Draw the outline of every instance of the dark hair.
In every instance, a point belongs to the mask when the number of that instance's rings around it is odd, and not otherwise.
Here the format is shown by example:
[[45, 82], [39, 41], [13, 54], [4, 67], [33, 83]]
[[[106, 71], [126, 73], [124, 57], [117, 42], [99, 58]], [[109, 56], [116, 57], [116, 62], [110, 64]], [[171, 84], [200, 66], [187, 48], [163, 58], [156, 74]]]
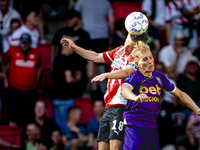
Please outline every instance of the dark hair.
[[66, 20], [69, 19], [73, 19], [71, 18], [76, 17], [80, 19], [81, 19], [81, 14], [77, 11], [72, 9], [72, 10], [67, 11], [65, 18]]
[[22, 13], [22, 18], [25, 22], [26, 21], [26, 17], [32, 12], [35, 12], [38, 16], [38, 12], [36, 10], [30, 9], [25, 9]]
[[145, 43], [147, 43], [148, 38], [147, 31], [143, 33], [144, 34], [138, 35], [130, 34], [130, 36], [132, 40], [132, 41], [137, 42], [137, 41], [141, 41]]
[[67, 115], [68, 117], [71, 111], [79, 109], [80, 111], [80, 107], [77, 106], [73, 106], [69, 108], [67, 112]]
[[38, 140], [37, 141], [38, 144], [42, 144], [46, 146], [47, 146], [47, 150], [49, 150], [53, 145], [53, 144], [48, 138], [44, 137], [43, 137]]
[[58, 127], [57, 127], [53, 129], [51, 133], [51, 134], [56, 131], [58, 131], [62, 137], [62, 132], [60, 128]]
[[19, 19], [18, 18], [15, 18], [11, 19], [10, 25], [11, 25], [16, 22], [18, 22], [20, 26], [21, 24], [21, 23]]

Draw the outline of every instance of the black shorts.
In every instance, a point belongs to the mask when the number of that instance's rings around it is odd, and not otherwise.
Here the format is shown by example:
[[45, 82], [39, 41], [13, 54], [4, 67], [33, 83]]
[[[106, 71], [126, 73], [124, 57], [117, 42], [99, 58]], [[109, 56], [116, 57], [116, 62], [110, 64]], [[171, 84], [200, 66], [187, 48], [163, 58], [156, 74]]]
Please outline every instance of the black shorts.
[[124, 131], [123, 118], [123, 114], [125, 110], [125, 106], [114, 106], [116, 107], [111, 107], [104, 110], [104, 113], [101, 119], [98, 135], [97, 140], [97, 142], [103, 141], [109, 143], [109, 140], [112, 139], [116, 139], [122, 142], [123, 142], [124, 138]]

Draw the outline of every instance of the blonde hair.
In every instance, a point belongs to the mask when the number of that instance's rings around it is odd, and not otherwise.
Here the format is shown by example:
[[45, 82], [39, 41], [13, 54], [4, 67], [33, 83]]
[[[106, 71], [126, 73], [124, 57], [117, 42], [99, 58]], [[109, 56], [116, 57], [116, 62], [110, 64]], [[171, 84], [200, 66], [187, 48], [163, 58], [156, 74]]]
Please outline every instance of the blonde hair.
[[150, 50], [148, 45], [141, 41], [138, 41], [135, 46], [132, 52], [133, 53], [131, 53], [134, 58], [135, 61], [139, 61], [140, 57], [140, 55], [145, 53], [146, 51]]

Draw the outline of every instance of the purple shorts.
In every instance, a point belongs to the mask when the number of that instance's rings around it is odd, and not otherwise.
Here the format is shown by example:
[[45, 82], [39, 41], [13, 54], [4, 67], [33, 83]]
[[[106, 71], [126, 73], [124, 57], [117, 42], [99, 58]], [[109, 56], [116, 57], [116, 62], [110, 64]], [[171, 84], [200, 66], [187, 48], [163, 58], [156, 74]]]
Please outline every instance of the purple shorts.
[[125, 128], [125, 132], [124, 141], [123, 150], [160, 150], [158, 136], [158, 132], [156, 128], [155, 129], [147, 128], [141, 128], [137, 126], [126, 126]]

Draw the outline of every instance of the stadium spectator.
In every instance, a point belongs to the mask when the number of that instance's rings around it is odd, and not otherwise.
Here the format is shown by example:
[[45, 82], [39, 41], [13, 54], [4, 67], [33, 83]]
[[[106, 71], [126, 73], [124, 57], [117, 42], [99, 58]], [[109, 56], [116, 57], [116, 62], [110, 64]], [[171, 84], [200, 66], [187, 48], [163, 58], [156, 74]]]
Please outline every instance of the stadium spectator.
[[35, 11], [28, 9], [30, 10], [28, 10], [24, 12], [23, 11], [22, 17], [24, 21], [25, 19], [25, 24], [23, 25], [15, 31], [14, 31], [9, 39], [8, 43], [12, 46], [19, 46], [20, 44], [20, 38], [22, 34], [26, 33], [30, 35], [32, 40], [31, 44], [31, 48], [37, 48], [38, 44], [39, 36], [39, 31], [33, 28], [34, 26], [38, 24], [38, 15]]
[[118, 47], [124, 44], [125, 42], [125, 40], [128, 34], [127, 30], [126, 30], [124, 25], [125, 19], [123, 18], [121, 18], [117, 20], [115, 24], [116, 33], [113, 35], [112, 44], [112, 46], [113, 48]]
[[177, 0], [171, 0], [167, 3], [166, 8], [166, 28], [167, 32], [168, 40], [171, 45], [173, 45], [174, 41], [174, 36], [175, 38], [176, 31], [181, 30], [184, 32], [189, 42], [188, 46], [193, 49], [197, 48], [198, 47], [197, 40], [197, 33], [196, 26], [195, 28], [196, 23], [193, 18], [194, 15], [198, 13], [199, 13], [199, 6], [196, 0], [181, 0], [183, 1]]
[[200, 93], [200, 85], [199, 70], [200, 72], [199, 66], [199, 62], [198, 58], [194, 56], [190, 56], [187, 61], [187, 63], [184, 74], [182, 74], [178, 77], [177, 82], [177, 87], [189, 95], [196, 103], [199, 107]]
[[199, 148], [200, 131], [199, 129], [200, 125], [200, 117], [197, 115], [196, 115], [194, 111], [192, 111], [189, 117], [189, 119], [187, 123], [186, 130], [186, 134], [187, 135], [179, 136], [176, 141], [177, 147], [178, 149], [182, 148], [183, 150], [183, 148], [190, 150], [188, 149], [194, 150], [198, 150]]
[[[166, 0], [144, 0], [142, 3], [142, 11], [147, 17], [149, 21], [149, 29], [148, 27], [149, 36], [155, 40], [154, 42], [153, 42], [155, 46], [154, 49], [156, 50], [155, 53], [157, 53], [160, 49], [160, 45], [165, 46], [166, 44], [166, 39], [165, 34], [166, 36], [165, 28], [166, 24], [165, 17], [166, 4]], [[151, 49], [152, 51], [152, 47], [150, 47]]]
[[97, 150], [98, 148], [97, 137], [99, 129], [100, 121], [103, 115], [104, 108], [105, 106], [104, 107], [103, 97], [98, 97], [100, 98], [96, 97], [96, 99], [94, 96], [93, 100], [93, 104], [95, 115], [95, 117], [91, 120], [88, 122], [87, 129], [89, 136], [88, 134], [89, 140], [87, 146], [93, 148], [93, 150]]
[[47, 140], [46, 137], [44, 138], [45, 137], [41, 138], [38, 140], [37, 139], [38, 147], [37, 145], [37, 150], [49, 150], [52, 144], [52, 143]]
[[53, 140], [53, 146], [49, 149], [52, 150], [64, 150], [64, 146], [62, 142], [62, 133], [60, 129], [61, 128], [56, 128], [53, 132], [52, 130], [51, 136], [52, 142]]
[[6, 37], [10, 32], [10, 28], [11, 20], [15, 18], [19, 19], [20, 21], [20, 16], [18, 12], [11, 7], [9, 7], [9, 0], [0, 0], [0, 33], [2, 37], [2, 39]]
[[[67, 115], [68, 113], [68, 119], [66, 123], [66, 124], [61, 127], [62, 133], [62, 140], [65, 146], [65, 149], [69, 149], [69, 148], [73, 150], [78, 150], [80, 144], [81, 146], [82, 144], [82, 147], [86, 147], [85, 146], [88, 141], [88, 136], [86, 136], [86, 131], [83, 126], [79, 126], [77, 125], [80, 121], [81, 115], [81, 111], [79, 107], [74, 106], [69, 109]], [[79, 143], [83, 143], [81, 144]]]
[[5, 38], [3, 39], [2, 46], [3, 44], [2, 52], [5, 53], [6, 53], [10, 46], [10, 42], [12, 33], [18, 29], [21, 25], [21, 23], [19, 19], [15, 18], [11, 20], [10, 27], [10, 31], [9, 35]]
[[183, 32], [181, 31], [177, 31], [175, 36], [174, 39], [174, 43], [173, 45], [169, 45], [162, 48], [159, 54], [159, 61], [163, 63], [165, 65], [168, 76], [172, 76], [175, 74], [179, 74], [184, 72], [185, 66], [186, 66], [188, 57], [190, 57], [191, 53], [191, 52], [188, 48], [184, 46], [184, 40], [185, 36]]
[[69, 107], [73, 106], [74, 104], [74, 98], [82, 96], [82, 95], [86, 88], [87, 82], [87, 72], [86, 68], [87, 64], [87, 61], [75, 53], [74, 52], [74, 51], [67, 47], [62, 47], [61, 43], [60, 45], [60, 41], [63, 37], [67, 37], [70, 38], [78, 44], [88, 49], [90, 48], [90, 41], [89, 36], [80, 26], [80, 15], [79, 13], [72, 10], [68, 16], [67, 22], [68, 26], [60, 29], [56, 32], [54, 37], [52, 41], [53, 45], [52, 46], [52, 51], [56, 47], [60, 48], [59, 49], [59, 53], [56, 57], [53, 64], [53, 74], [52, 72], [53, 80], [53, 103], [55, 110], [55, 119], [58, 126], [61, 126], [61, 124], [65, 123], [67, 119], [67, 115], [66, 113]]
[[[114, 23], [114, 19], [112, 7], [109, 1], [105, 0], [78, 0], [75, 7], [75, 10], [81, 13], [82, 17], [83, 24], [83, 28], [88, 32], [92, 41], [92, 50], [98, 53], [101, 53], [106, 51], [109, 45], [110, 46], [111, 45], [112, 35], [113, 37]], [[101, 72], [105, 72], [106, 70], [106, 66], [105, 64], [101, 64], [100, 66], [96, 64], [93, 64], [94, 68], [94, 72], [93, 77], [100, 73]], [[106, 81], [102, 81], [104, 82], [96, 83], [92, 83], [92, 90], [97, 90], [99, 85], [101, 88], [101, 92], [105, 94], [106, 88]]]
[[[109, 39], [110, 38], [112, 37], [114, 26], [114, 20], [113, 11], [111, 5], [108, 1], [104, 0], [80, 0], [76, 2], [75, 10], [81, 13], [83, 22], [83, 27], [89, 34], [93, 44], [92, 47], [93, 51], [100, 53], [106, 51], [107, 47], [108, 47]], [[109, 25], [107, 25], [107, 17], [108, 19]]]
[[31, 43], [31, 39], [30, 35], [25, 33], [21, 35], [20, 40], [20, 46], [16, 46], [10, 47], [10, 48], [3, 58], [3, 62], [4, 64], [8, 64], [8, 62], [10, 66], [9, 71], [9, 96], [8, 101], [10, 125], [14, 125], [14, 124], [18, 123], [19, 127], [24, 121], [24, 119], [30, 118], [34, 116], [34, 107], [37, 100], [37, 84], [39, 77], [40, 71], [41, 57], [40, 52], [38, 49], [34, 49], [30, 47]]
[[58, 128], [57, 127], [54, 120], [50, 118], [46, 117], [45, 112], [46, 114], [46, 109], [47, 105], [44, 101], [40, 100], [39, 99], [36, 103], [34, 111], [35, 112], [35, 116], [34, 118], [30, 118], [30, 119], [26, 121], [26, 124], [23, 129], [21, 136], [21, 145], [23, 149], [24, 147], [24, 142], [26, 138], [25, 130], [27, 125], [31, 123], [37, 124], [40, 127], [41, 131], [41, 135], [42, 139], [44, 136], [49, 142], [50, 140], [51, 133], [54, 129]]
[[143, 0], [142, 5], [142, 12], [143, 12], [147, 15], [149, 22], [150, 25], [155, 27], [159, 29], [164, 29], [166, 24], [165, 19], [165, 12], [166, 6], [165, 8], [166, 3], [165, 0], [158, 0], [160, 1], [154, 0]]
[[31, 123], [32, 124], [28, 124], [26, 128], [26, 132], [27, 138], [25, 141], [26, 145], [26, 148], [24, 149], [29, 150], [37, 150], [38, 143], [37, 140], [39, 140], [41, 137], [41, 132], [40, 128], [37, 124]]

